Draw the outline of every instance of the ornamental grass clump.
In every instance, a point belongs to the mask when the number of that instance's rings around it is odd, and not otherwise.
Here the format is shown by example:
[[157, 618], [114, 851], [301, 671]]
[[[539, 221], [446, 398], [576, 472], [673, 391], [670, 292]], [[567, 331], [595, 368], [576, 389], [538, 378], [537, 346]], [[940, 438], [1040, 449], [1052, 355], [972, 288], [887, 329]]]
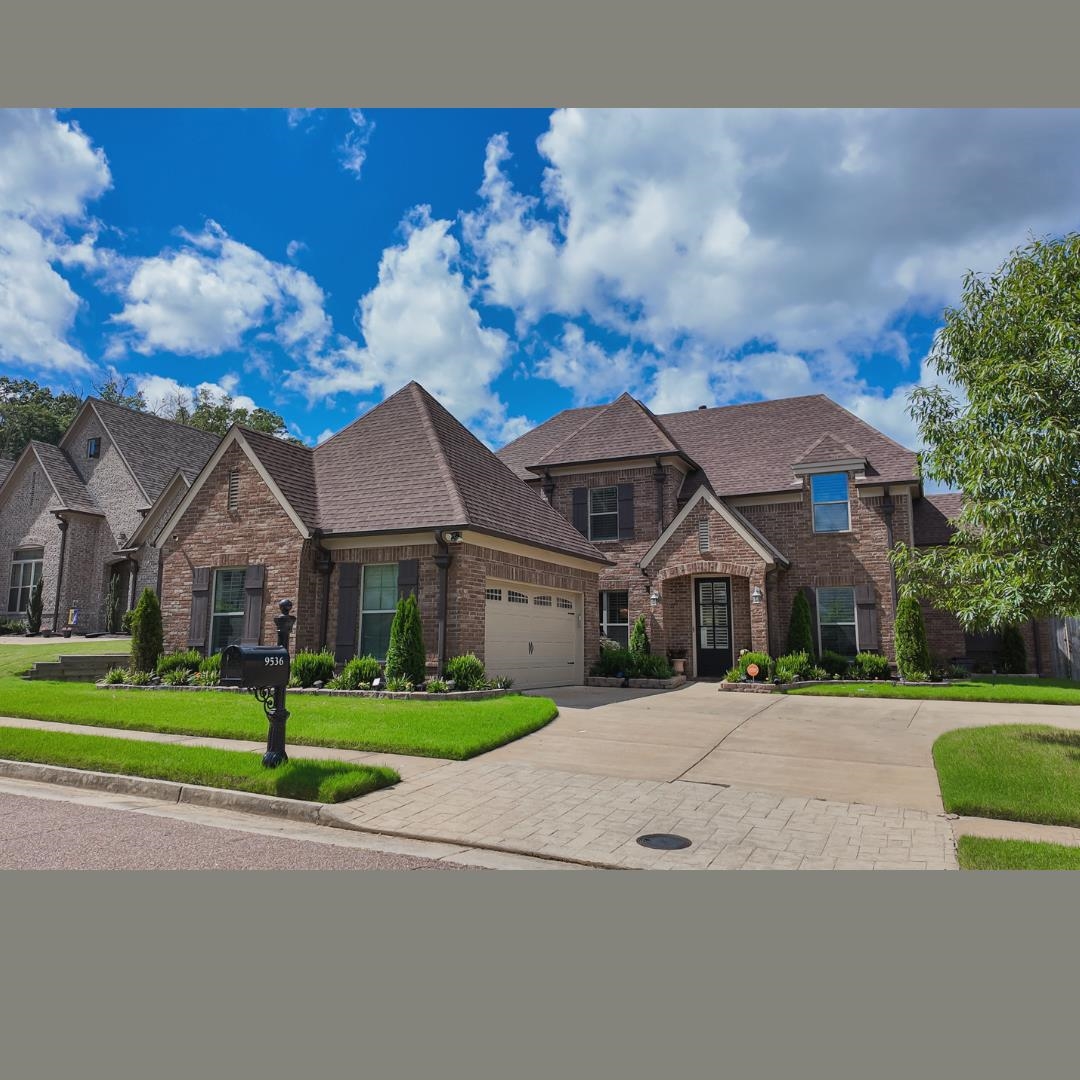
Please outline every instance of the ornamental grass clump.
[[156, 673], [163, 678], [170, 672], [181, 670], [193, 674], [200, 670], [204, 657], [195, 649], [189, 649], [166, 654], [159, 658], [156, 665]]
[[331, 687], [335, 689], [354, 690], [369, 687], [371, 683], [382, 675], [382, 667], [376, 658], [368, 655], [351, 658], [345, 665], [339, 676], [332, 680]]
[[483, 663], [475, 654], [469, 653], [449, 659], [446, 664], [445, 674], [448, 679], [453, 681], [455, 690], [465, 690], [482, 689], [486, 681], [486, 674]]
[[859, 652], [849, 667], [849, 676], [855, 679], [877, 680], [889, 678], [890, 673], [890, 666], [887, 657], [877, 653], [865, 652]]
[[306, 651], [297, 652], [291, 661], [290, 686], [294, 683], [301, 688], [311, 687], [317, 682], [327, 683], [333, 678], [335, 662], [333, 653], [325, 650], [320, 652]]

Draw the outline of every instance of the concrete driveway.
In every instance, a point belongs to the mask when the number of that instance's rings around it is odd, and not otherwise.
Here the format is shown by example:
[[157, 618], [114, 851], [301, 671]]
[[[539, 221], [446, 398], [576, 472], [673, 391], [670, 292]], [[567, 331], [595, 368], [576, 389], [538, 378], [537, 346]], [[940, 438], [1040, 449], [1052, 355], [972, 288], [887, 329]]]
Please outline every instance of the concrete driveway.
[[561, 715], [543, 730], [484, 755], [483, 761], [525, 763], [540, 767], [626, 778], [732, 785], [763, 792], [943, 812], [931, 751], [935, 737], [952, 728], [1000, 723], [1043, 723], [1080, 730], [1080, 707], [744, 694], [720, 691], [715, 683], [689, 683], [673, 691], [638, 691], [608, 688], [571, 687], [536, 692], [555, 699]]

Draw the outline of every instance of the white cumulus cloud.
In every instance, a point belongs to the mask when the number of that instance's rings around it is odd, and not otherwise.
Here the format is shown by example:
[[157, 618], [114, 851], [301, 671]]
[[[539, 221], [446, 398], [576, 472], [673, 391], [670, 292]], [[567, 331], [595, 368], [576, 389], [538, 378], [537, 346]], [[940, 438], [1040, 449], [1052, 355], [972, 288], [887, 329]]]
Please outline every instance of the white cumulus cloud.
[[343, 169], [352, 173], [359, 179], [367, 156], [367, 147], [375, 128], [375, 124], [366, 118], [360, 109], [349, 109], [350, 122], [352, 126], [340, 147], [340, 158]]

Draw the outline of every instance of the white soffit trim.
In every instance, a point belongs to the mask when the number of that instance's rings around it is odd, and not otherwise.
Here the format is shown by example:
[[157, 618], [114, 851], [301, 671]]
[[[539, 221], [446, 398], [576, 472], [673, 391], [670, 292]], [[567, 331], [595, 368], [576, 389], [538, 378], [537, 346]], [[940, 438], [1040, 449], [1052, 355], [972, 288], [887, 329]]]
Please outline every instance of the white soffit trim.
[[853, 458], [821, 462], [810, 462], [794, 465], [793, 471], [796, 476], [807, 474], [818, 473], [847, 472], [863, 472], [867, 466], [867, 458]]
[[241, 448], [264, 482], [305, 539], [310, 538], [311, 533], [283, 494], [238, 428], [232, 427], [198, 475], [183, 499], [166, 522], [156, 534], [151, 545], [158, 548], [162, 536], [172, 532], [176, 527], [213, 471], [222, 459], [226, 450], [235, 443]]
[[643, 569], [655, 558], [692, 511], [700, 502], [705, 501], [730, 525], [763, 560], [770, 568], [776, 564], [775, 556], [746, 526], [730, 509], [705, 488], [701, 487], [672, 521], [642, 559], [640, 565]]

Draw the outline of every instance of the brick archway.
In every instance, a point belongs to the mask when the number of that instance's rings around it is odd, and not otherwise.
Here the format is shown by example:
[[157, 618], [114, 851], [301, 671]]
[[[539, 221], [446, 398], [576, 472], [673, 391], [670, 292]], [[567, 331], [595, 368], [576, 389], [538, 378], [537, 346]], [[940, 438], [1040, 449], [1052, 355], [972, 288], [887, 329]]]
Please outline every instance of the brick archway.
[[710, 574], [751, 579], [755, 581], [764, 579], [764, 566], [756, 567], [724, 560], [702, 558], [664, 566], [657, 574], [654, 580], [657, 584], [673, 578], [686, 577], [696, 574]]

